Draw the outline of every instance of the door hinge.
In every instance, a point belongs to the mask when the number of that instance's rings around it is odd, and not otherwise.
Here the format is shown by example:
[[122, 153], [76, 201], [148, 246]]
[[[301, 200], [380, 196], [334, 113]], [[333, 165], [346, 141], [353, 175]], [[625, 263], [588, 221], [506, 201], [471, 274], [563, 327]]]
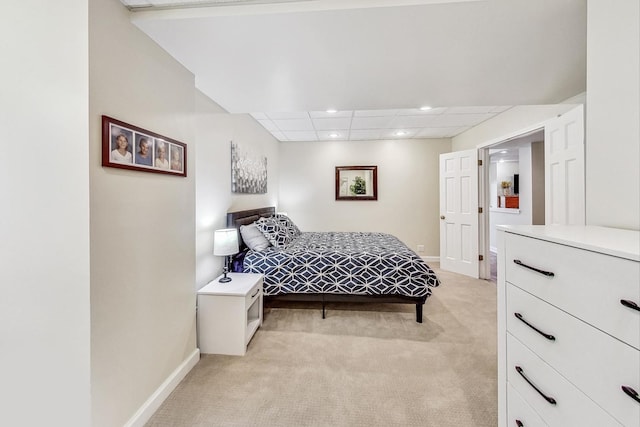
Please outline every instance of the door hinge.
[[483, 261], [484, 259], [483, 255], [479, 255], [479, 261]]
[[478, 166], [482, 166], [483, 164], [483, 160], [479, 159], [478, 160]]
[[483, 207], [478, 207], [478, 213], [483, 213]]

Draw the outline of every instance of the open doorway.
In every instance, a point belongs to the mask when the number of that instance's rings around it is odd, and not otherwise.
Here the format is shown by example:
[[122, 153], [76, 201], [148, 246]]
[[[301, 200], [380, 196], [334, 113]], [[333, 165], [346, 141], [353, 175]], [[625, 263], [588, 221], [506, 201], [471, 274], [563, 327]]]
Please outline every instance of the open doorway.
[[485, 166], [484, 192], [486, 210], [485, 231], [485, 253], [489, 255], [485, 268], [484, 277], [495, 282], [497, 278], [496, 253], [496, 225], [541, 225], [545, 223], [545, 176], [544, 145], [544, 129], [538, 129], [485, 147], [482, 154]]

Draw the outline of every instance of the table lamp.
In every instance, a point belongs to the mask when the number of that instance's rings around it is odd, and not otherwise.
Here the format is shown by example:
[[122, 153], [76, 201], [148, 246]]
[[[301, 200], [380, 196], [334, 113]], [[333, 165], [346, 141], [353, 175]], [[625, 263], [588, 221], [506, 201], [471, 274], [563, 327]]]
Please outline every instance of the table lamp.
[[224, 229], [215, 230], [214, 235], [214, 256], [225, 256], [224, 274], [223, 277], [218, 280], [222, 283], [230, 282], [232, 279], [226, 275], [229, 271], [229, 256], [233, 255], [239, 252], [238, 235], [237, 229], [234, 228]]

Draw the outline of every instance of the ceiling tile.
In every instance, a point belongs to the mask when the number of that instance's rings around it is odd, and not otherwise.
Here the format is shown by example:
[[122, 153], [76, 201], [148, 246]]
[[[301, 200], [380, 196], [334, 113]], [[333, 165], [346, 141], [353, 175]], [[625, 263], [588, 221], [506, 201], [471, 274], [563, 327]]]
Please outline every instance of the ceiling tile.
[[365, 129], [361, 130], [357, 129], [352, 129], [350, 132], [350, 140], [376, 140], [380, 138], [381, 131], [377, 129]]
[[[349, 129], [338, 129], [340, 130], [322, 131], [317, 131], [318, 138], [320, 141], [339, 140], [348, 140], [349, 136]], [[331, 136], [337, 132], [338, 136]]]
[[277, 132], [271, 132], [271, 133], [277, 140], [282, 141], [288, 141], [288, 139], [283, 132], [275, 131]]
[[474, 114], [489, 113], [496, 106], [468, 106], [464, 107], [451, 107], [447, 108], [446, 113], [449, 114]]
[[287, 119], [308, 119], [309, 117], [308, 112], [269, 112], [265, 113], [269, 118], [274, 120]]
[[277, 131], [279, 130], [278, 128], [273, 121], [269, 120], [258, 120], [259, 123], [266, 129], [271, 132]]
[[330, 118], [322, 119], [324, 118], [313, 119], [313, 125], [316, 130], [324, 130], [347, 129], [351, 126], [351, 118]]
[[354, 117], [374, 117], [391, 116], [395, 116], [399, 110], [357, 110], [355, 111], [354, 112]]
[[395, 116], [385, 116], [381, 117], [353, 117], [352, 122], [351, 129], [384, 129], [389, 127], [394, 117]]
[[308, 117], [307, 119], [293, 119], [273, 120], [276, 126], [282, 131], [313, 131], [314, 129], [311, 121]]
[[289, 141], [318, 141], [317, 135], [315, 131], [287, 131], [283, 133]]
[[386, 129], [382, 131], [380, 137], [383, 139], [409, 139], [414, 137], [420, 129], [418, 128], [409, 128], [405, 129], [400, 129], [407, 134], [403, 135], [397, 135], [398, 129]]
[[353, 111], [347, 110], [343, 111], [336, 111], [335, 113], [331, 113], [324, 111], [310, 111], [309, 114], [311, 118], [337, 118], [352, 117], [353, 113]]
[[432, 108], [428, 110], [421, 110], [417, 108], [411, 109], [404, 109], [398, 110], [397, 114], [398, 116], [409, 115], [434, 115], [443, 113], [446, 109], [447, 108], [440, 107], [438, 108]]
[[404, 128], [416, 128], [428, 126], [435, 120], [435, 116], [427, 115], [421, 116], [396, 116], [391, 122], [390, 126], [397, 129]]

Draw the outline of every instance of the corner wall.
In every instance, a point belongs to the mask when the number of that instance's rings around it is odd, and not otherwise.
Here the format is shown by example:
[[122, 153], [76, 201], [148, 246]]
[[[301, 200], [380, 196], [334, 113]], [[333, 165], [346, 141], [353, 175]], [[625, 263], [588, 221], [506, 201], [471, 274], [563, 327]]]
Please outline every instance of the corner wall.
[[87, 0], [68, 0], [62, 3], [45, 0], [32, 0], [27, 2], [3, 2], [0, 18], [0, 49], [3, 63], [0, 87], [0, 128], [2, 132], [2, 165], [0, 169], [0, 327], [0, 426], [90, 426], [89, 243], [88, 131]]
[[[374, 231], [390, 233], [396, 236], [421, 256], [439, 256], [439, 154], [451, 151], [450, 139], [409, 139], [407, 140], [300, 142], [280, 142], [280, 197], [279, 210], [286, 211], [293, 221], [304, 231]], [[378, 169], [378, 201], [335, 201], [335, 166], [376, 165]], [[417, 245], [425, 245], [425, 251], [417, 252]]]
[[[126, 425], [182, 363], [193, 358], [196, 351], [195, 306], [195, 164], [196, 150], [194, 126], [194, 76], [130, 23], [128, 10], [117, 0], [92, 0], [89, 4], [89, 65], [90, 69], [89, 126], [89, 151], [91, 206], [91, 380], [93, 427]], [[182, 177], [101, 167], [101, 118], [103, 114], [186, 143], [188, 152], [187, 177]]]
[[[266, 206], [276, 206], [278, 198], [279, 143], [258, 123], [249, 114], [230, 114], [197, 90], [196, 97], [196, 115], [195, 126], [198, 145], [198, 155], [196, 159], [196, 287], [197, 290], [222, 273], [223, 258], [213, 256], [213, 234], [216, 229], [226, 228], [226, 214], [230, 211], [250, 209]], [[267, 194], [232, 194], [231, 189], [231, 160], [230, 145], [231, 141], [238, 143], [242, 148], [267, 157]]]

